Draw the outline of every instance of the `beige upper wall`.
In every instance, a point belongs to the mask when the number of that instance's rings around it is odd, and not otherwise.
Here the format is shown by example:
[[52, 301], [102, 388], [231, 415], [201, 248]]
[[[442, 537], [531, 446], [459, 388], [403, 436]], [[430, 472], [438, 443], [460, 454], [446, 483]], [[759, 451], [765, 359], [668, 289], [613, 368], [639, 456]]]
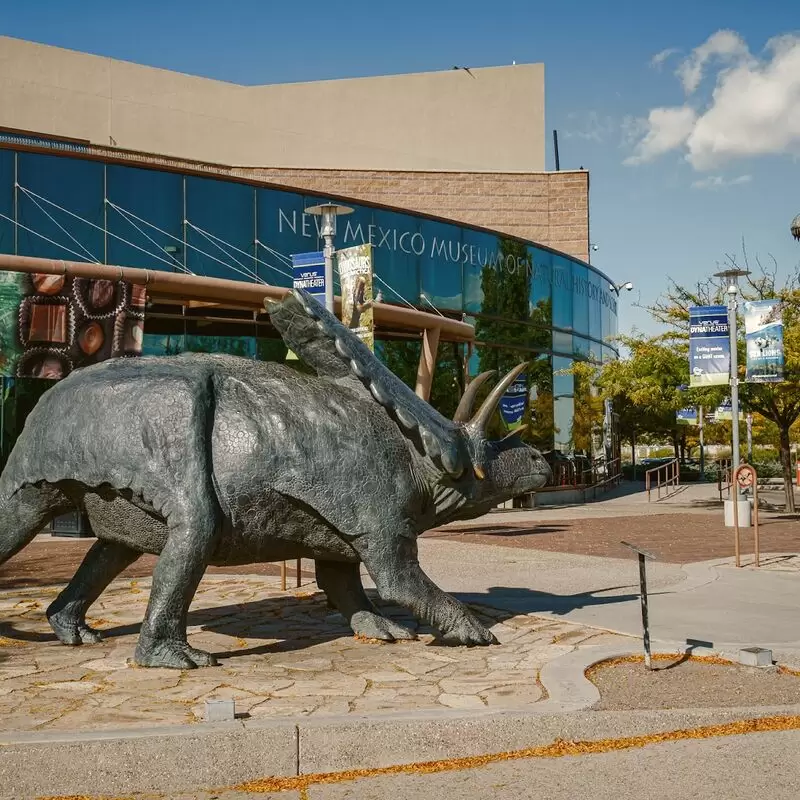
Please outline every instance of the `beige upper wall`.
[[263, 86], [241, 86], [0, 36], [0, 126], [88, 140], [93, 143], [208, 162], [290, 168], [514, 172], [541, 172], [545, 168], [544, 95], [544, 65], [535, 64], [475, 69], [472, 76], [460, 70], [381, 77]]

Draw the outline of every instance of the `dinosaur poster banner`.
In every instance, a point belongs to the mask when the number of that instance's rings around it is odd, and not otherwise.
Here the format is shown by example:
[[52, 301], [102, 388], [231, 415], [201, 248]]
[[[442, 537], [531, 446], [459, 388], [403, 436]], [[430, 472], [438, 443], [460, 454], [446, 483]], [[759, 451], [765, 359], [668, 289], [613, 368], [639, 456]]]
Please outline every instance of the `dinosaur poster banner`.
[[371, 244], [365, 244], [337, 251], [337, 263], [341, 288], [342, 306], [342, 322], [357, 334], [362, 341], [372, 350], [374, 350], [373, 295], [373, 256]]
[[141, 355], [146, 295], [144, 287], [123, 282], [78, 278], [61, 275], [0, 272], [0, 375], [8, 377], [33, 377], [59, 380], [75, 369], [114, 357]]
[[690, 368], [690, 386], [728, 385], [730, 380], [730, 352], [728, 310], [725, 306], [703, 306], [689, 308], [690, 322], [689, 364]]
[[784, 358], [782, 304], [779, 300], [748, 301], [744, 302], [744, 311], [746, 338], [746, 381], [761, 383], [781, 382], [784, 378]]

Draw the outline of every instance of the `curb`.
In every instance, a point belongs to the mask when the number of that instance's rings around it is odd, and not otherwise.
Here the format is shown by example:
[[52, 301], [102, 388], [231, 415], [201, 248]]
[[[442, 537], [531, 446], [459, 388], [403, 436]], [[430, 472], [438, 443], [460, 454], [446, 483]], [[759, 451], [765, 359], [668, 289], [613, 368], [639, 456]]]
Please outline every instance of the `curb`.
[[[270, 776], [285, 777], [459, 758], [547, 745], [557, 739], [586, 740], [642, 735], [771, 715], [800, 713], [800, 706], [585, 712], [600, 698], [598, 690], [585, 676], [585, 670], [600, 661], [639, 652], [618, 646], [583, 647], [547, 663], [539, 676], [550, 697], [524, 713], [489, 711], [481, 712], [433, 711], [275, 721], [244, 721], [112, 731], [0, 734], [0, 786], [13, 787], [15, 800], [26, 796], [135, 793], [200, 791], [215, 786], [229, 786]], [[719, 655], [718, 651], [699, 648], [693, 652]], [[653, 652], [666, 652], [661, 645]]]

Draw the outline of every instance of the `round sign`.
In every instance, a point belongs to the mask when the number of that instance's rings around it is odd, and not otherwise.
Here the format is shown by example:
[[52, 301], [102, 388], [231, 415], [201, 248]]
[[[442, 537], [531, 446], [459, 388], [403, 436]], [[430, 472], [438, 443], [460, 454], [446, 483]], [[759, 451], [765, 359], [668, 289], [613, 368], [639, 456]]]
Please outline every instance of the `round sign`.
[[740, 488], [748, 488], [754, 485], [755, 479], [755, 471], [750, 465], [744, 465], [737, 470], [736, 480]]

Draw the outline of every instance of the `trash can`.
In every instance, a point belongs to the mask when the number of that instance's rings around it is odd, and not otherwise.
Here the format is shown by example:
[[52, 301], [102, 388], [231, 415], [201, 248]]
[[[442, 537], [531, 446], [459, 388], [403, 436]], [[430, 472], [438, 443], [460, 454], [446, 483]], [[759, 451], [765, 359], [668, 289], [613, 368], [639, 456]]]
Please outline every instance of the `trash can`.
[[[740, 499], [738, 502], [738, 526], [741, 528], [748, 528], [751, 526], [752, 504], [750, 499]], [[734, 499], [726, 499], [724, 502], [724, 522], [726, 527], [734, 527]]]

